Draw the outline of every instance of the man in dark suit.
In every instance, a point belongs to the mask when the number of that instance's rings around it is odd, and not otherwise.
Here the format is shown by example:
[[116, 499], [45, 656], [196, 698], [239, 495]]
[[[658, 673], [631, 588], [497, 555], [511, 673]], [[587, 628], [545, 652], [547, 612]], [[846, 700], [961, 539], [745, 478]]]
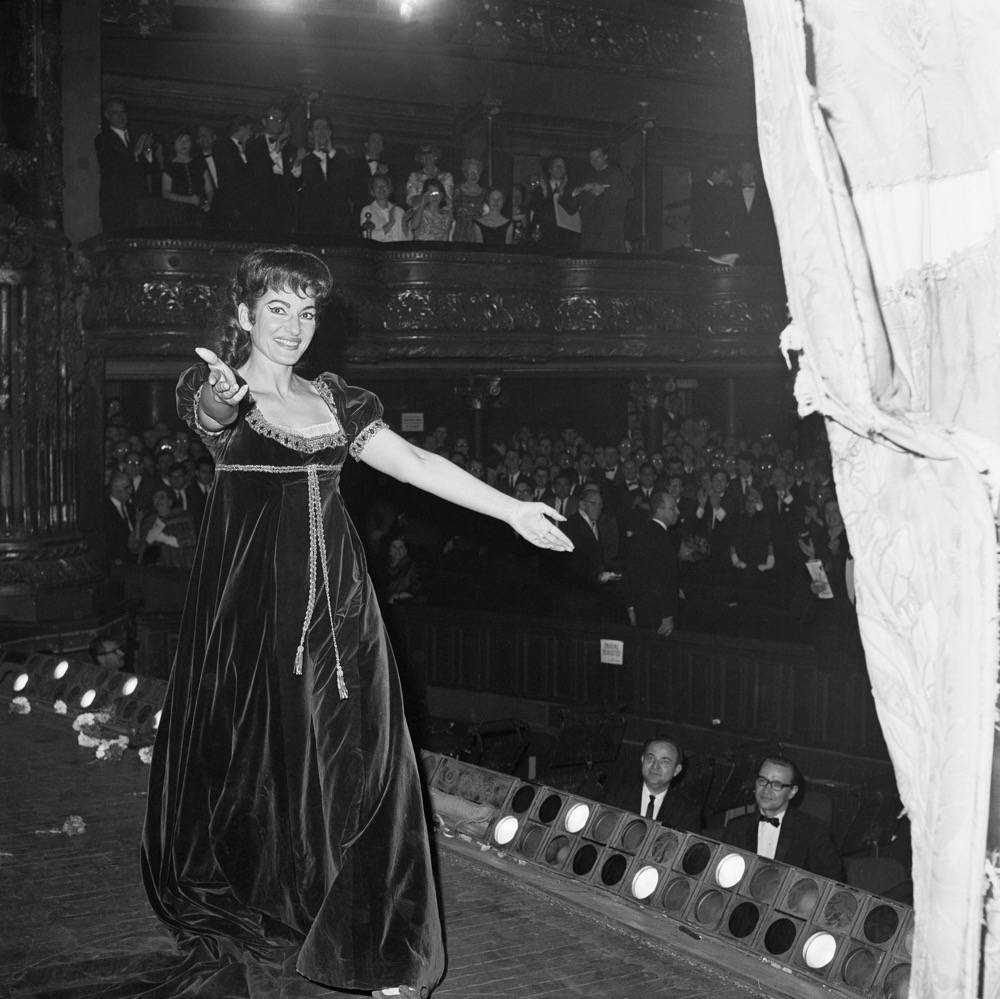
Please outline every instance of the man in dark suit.
[[214, 143], [213, 154], [216, 170], [217, 189], [211, 212], [213, 221], [223, 228], [231, 230], [243, 230], [251, 228], [251, 184], [246, 152], [246, 145], [250, 138], [252, 122], [248, 116], [242, 115], [231, 119], [228, 124], [226, 137]]
[[694, 248], [714, 255], [738, 252], [737, 238], [734, 229], [738, 215], [737, 196], [730, 182], [728, 168], [723, 162], [715, 162], [710, 165], [706, 179], [692, 184], [691, 203], [691, 241]]
[[352, 210], [351, 167], [343, 153], [337, 151], [333, 146], [331, 125], [326, 117], [318, 115], [312, 119], [309, 130], [309, 139], [312, 149], [302, 158], [299, 201], [299, 231], [339, 239], [358, 234], [358, 222]]
[[842, 862], [825, 825], [809, 815], [788, 807], [799, 791], [801, 780], [797, 766], [789, 758], [771, 757], [762, 761], [755, 784], [756, 812], [739, 817], [727, 823], [722, 838], [724, 842], [775, 860], [810, 871], [817, 875], [838, 880], [842, 879]]
[[152, 135], [146, 132], [133, 139], [128, 130], [128, 117], [125, 103], [121, 99], [113, 98], [105, 102], [103, 110], [104, 121], [101, 132], [93, 139], [100, 173], [99, 196], [99, 208], [104, 232], [119, 232], [133, 228], [136, 223], [136, 201], [149, 195], [145, 178], [152, 161]]
[[351, 186], [350, 195], [353, 226], [358, 227], [361, 209], [371, 201], [371, 181], [376, 176], [389, 177], [390, 172], [388, 163], [384, 159], [384, 145], [381, 133], [371, 132], [366, 139], [363, 155], [351, 161], [349, 169]]
[[263, 131], [246, 142], [246, 156], [250, 179], [251, 205], [255, 230], [265, 234], [287, 234], [295, 229], [295, 201], [301, 170], [301, 160], [304, 156], [290, 140], [290, 129], [283, 109], [276, 105], [269, 106], [261, 120]]
[[559, 594], [567, 616], [590, 617], [605, 619], [619, 616], [621, 612], [620, 594], [618, 584], [622, 577], [613, 563], [609, 563], [608, 550], [602, 531], [614, 526], [613, 518], [602, 519], [603, 501], [599, 486], [591, 482], [583, 488], [578, 497], [578, 510], [560, 526], [575, 546], [568, 559], [560, 562], [568, 571], [564, 591]]
[[678, 519], [677, 501], [668, 492], [660, 491], [653, 494], [651, 505], [651, 518], [639, 528], [628, 547], [628, 558], [625, 571], [625, 588], [626, 610], [630, 625], [646, 628], [655, 628], [659, 636], [666, 637], [673, 633], [678, 607], [678, 556], [674, 541], [668, 532]]
[[644, 745], [641, 757], [641, 780], [630, 780], [609, 790], [605, 798], [606, 803], [641, 815], [662, 825], [685, 831], [700, 832], [702, 825], [699, 807], [672, 785], [683, 770], [682, 753], [676, 741], [666, 735], [656, 735]]
[[766, 188], [759, 176], [755, 162], [745, 160], [738, 165], [739, 182], [736, 203], [737, 217], [734, 228], [741, 263], [754, 264], [774, 264], [779, 260], [778, 244], [771, 204]]
[[132, 502], [133, 487], [129, 474], [118, 471], [111, 475], [108, 487], [108, 494], [104, 503], [103, 522], [107, 560], [111, 567], [131, 564], [135, 563], [138, 544], [138, 537], [136, 531], [137, 513]]

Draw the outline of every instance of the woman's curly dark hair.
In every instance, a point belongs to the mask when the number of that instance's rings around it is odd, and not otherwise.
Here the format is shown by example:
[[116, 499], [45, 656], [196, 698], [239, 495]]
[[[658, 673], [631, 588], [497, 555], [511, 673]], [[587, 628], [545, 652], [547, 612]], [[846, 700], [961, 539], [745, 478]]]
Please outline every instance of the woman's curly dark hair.
[[239, 305], [245, 305], [252, 315], [258, 301], [270, 290], [291, 291], [301, 295], [314, 297], [318, 308], [332, 291], [332, 279], [327, 265], [318, 257], [308, 252], [290, 249], [253, 251], [242, 259], [228, 290], [228, 300], [221, 311], [216, 352], [221, 360], [234, 369], [241, 367], [249, 357], [251, 345], [250, 334], [239, 325]]

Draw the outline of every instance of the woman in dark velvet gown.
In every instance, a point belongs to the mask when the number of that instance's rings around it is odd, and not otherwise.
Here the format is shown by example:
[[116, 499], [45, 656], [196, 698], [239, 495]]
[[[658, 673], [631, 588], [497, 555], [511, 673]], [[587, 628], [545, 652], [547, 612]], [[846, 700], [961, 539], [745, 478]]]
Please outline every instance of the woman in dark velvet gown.
[[312, 339], [318, 306], [330, 290], [329, 271], [317, 257], [295, 251], [260, 251], [242, 261], [232, 291], [230, 331], [216, 353], [198, 348], [203, 361], [182, 374], [177, 391], [179, 414], [203, 438], [216, 463], [216, 485], [210, 492], [153, 759], [142, 859], [143, 879], [156, 913], [171, 927], [187, 956], [186, 979], [178, 972], [174, 990], [156, 996], [316, 996], [319, 983], [336, 989], [371, 992], [398, 986], [405, 997], [429, 994], [444, 972], [444, 953], [417, 764], [403, 717], [398, 676], [354, 527], [345, 511], [337, 485], [348, 456], [474, 510], [499, 517], [536, 545], [567, 551], [571, 545], [552, 521], [562, 519], [542, 503], [519, 503], [467, 475], [447, 460], [412, 447], [385, 426], [378, 398], [330, 373], [308, 382], [292, 370]]

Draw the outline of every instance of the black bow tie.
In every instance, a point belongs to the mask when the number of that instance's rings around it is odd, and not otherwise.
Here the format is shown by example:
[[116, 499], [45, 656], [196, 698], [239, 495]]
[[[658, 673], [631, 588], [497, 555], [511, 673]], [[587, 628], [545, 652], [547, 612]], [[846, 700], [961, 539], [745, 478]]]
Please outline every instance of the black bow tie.
[[202, 156], [206, 159], [211, 159], [213, 158], [213, 154], [211, 153], [206, 153]]
[[776, 817], [769, 817], [759, 812], [757, 818], [758, 823], [767, 823], [775, 827], [780, 827], [780, 819]]
[[378, 158], [376, 157], [366, 157], [366, 161], [369, 162], [379, 162]]

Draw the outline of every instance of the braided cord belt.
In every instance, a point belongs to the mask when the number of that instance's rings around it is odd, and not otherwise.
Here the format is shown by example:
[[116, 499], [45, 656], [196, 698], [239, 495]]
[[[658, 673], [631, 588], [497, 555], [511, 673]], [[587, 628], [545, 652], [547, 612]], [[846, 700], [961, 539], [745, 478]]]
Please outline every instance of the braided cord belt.
[[217, 472], [260, 472], [278, 474], [306, 474], [308, 493], [309, 541], [309, 590], [299, 643], [297, 648], [294, 665], [294, 674], [302, 675], [307, 634], [316, 605], [318, 589], [316, 567], [318, 562], [326, 592], [326, 609], [330, 624], [335, 657], [335, 668], [340, 699], [348, 698], [348, 690], [345, 682], [330, 599], [330, 590], [319, 478], [319, 471], [339, 471], [343, 465], [320, 465], [282, 466], [250, 464], [232, 464], [220, 463], [215, 466]]

